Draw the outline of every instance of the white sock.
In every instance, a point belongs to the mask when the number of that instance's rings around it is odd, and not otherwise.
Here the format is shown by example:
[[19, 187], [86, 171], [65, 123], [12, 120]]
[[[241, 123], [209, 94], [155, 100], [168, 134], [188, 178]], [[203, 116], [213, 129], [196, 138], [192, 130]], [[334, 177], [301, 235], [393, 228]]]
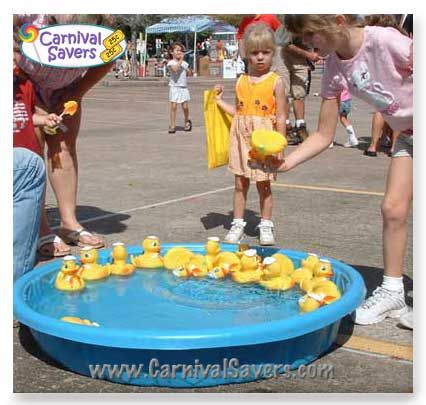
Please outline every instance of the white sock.
[[287, 127], [288, 126], [291, 125], [291, 121], [287, 119], [286, 122]]
[[383, 276], [383, 281], [381, 286], [386, 289], [392, 291], [399, 291], [404, 290], [403, 279], [403, 277], [395, 277]]
[[296, 126], [298, 129], [301, 125], [305, 125], [305, 120], [303, 119], [297, 119], [296, 122]]
[[244, 219], [242, 218], [234, 218], [233, 221], [233, 223], [238, 224], [245, 225]]
[[347, 133], [349, 138], [352, 139], [356, 139], [356, 137], [355, 132], [352, 125], [348, 125], [346, 128]]
[[273, 226], [273, 222], [270, 220], [261, 218], [260, 225], [262, 225]]

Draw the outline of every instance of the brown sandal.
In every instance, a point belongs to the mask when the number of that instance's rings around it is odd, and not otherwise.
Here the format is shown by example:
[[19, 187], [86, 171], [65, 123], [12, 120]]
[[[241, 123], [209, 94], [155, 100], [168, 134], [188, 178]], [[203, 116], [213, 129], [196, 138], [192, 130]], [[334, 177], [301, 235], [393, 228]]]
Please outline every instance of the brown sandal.
[[[62, 257], [71, 254], [71, 249], [69, 248], [66, 250], [61, 251], [57, 251], [56, 247], [60, 244], [65, 244], [65, 241], [61, 239], [58, 235], [50, 234], [39, 238], [37, 246], [37, 250], [40, 255], [44, 257]], [[53, 244], [53, 250], [49, 249], [47, 245]]]
[[184, 130], [185, 131], [187, 131], [188, 132], [192, 130], [192, 122], [193, 121], [189, 120], [185, 123]]
[[82, 228], [75, 231], [72, 231], [68, 233], [63, 232], [65, 231], [60, 231], [61, 236], [66, 243], [76, 245], [80, 247], [84, 247], [88, 246], [96, 249], [101, 248], [105, 246], [105, 241], [101, 240], [97, 243], [93, 244], [87, 243], [82, 242], [81, 237], [87, 236], [92, 237], [96, 237], [96, 235], [95, 235], [84, 228]]

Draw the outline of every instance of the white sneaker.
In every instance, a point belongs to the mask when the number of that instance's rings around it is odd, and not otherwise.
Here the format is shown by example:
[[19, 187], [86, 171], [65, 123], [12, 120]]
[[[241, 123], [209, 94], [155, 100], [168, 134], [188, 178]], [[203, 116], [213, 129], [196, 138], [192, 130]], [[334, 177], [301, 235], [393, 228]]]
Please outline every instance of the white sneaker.
[[347, 148], [358, 146], [359, 143], [357, 138], [355, 137], [349, 137], [347, 142], [343, 145], [346, 149]]
[[246, 225], [246, 222], [237, 222], [233, 221], [231, 224], [231, 227], [229, 231], [224, 240], [225, 244], [226, 243], [236, 244], [241, 241], [242, 238], [244, 233], [244, 229]]
[[408, 310], [405, 314], [401, 315], [401, 316], [399, 320], [400, 324], [409, 329], [413, 330], [413, 312], [412, 310]]
[[332, 141], [328, 147], [330, 149], [332, 149], [334, 146], [334, 140], [333, 143]]
[[274, 226], [272, 221], [263, 221], [258, 225], [259, 231], [259, 241], [260, 245], [265, 246], [274, 245], [275, 243], [273, 232], [273, 228]]
[[406, 313], [408, 309], [405, 303], [404, 290], [396, 291], [390, 291], [380, 286], [375, 289], [373, 293], [361, 306], [356, 309], [355, 320], [355, 324], [366, 325], [377, 323], [383, 321], [386, 317], [397, 318]]

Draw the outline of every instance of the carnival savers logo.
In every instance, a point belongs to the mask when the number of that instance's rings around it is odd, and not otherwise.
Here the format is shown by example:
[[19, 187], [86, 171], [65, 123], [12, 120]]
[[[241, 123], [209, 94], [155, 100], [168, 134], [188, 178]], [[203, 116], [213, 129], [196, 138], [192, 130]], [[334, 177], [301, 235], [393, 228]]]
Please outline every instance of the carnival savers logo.
[[21, 49], [25, 56], [44, 65], [55, 67], [72, 68], [90, 67], [108, 63], [118, 58], [126, 50], [126, 45], [125, 36], [121, 30], [114, 30], [110, 28], [85, 24], [57, 25], [50, 26], [39, 29], [35, 25], [26, 24], [21, 27], [19, 32], [22, 43]]

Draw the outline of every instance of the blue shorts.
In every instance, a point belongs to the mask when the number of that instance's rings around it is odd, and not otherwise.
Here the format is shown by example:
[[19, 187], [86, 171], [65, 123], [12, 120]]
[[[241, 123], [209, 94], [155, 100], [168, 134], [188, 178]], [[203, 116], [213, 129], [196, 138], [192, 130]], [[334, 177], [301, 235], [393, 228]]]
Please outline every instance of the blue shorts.
[[352, 100], [350, 99], [347, 100], [343, 101], [340, 101], [340, 106], [339, 111], [340, 115], [347, 116], [351, 113]]

